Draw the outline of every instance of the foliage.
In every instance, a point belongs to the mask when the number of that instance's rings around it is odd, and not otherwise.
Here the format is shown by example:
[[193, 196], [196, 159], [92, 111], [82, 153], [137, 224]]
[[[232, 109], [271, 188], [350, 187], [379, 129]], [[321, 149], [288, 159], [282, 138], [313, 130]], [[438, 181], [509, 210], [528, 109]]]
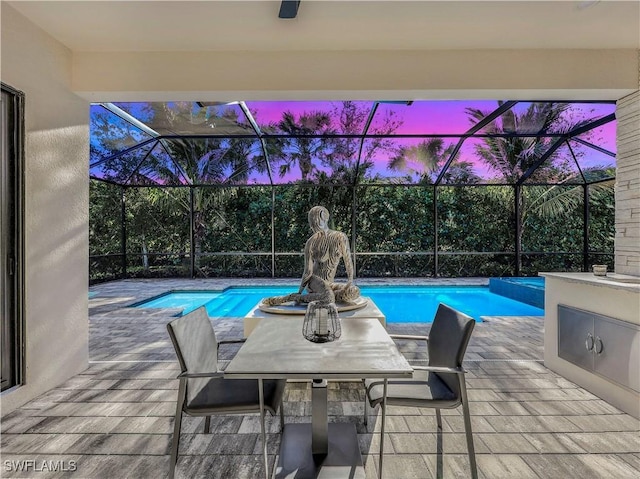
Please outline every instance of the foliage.
[[[355, 244], [357, 276], [431, 276], [434, 272], [433, 185], [407, 187], [370, 185], [356, 186]], [[513, 274], [515, 239], [509, 212], [513, 201], [513, 187], [491, 186], [437, 187], [438, 238], [438, 273], [443, 276], [492, 276]], [[271, 276], [271, 187], [243, 187], [233, 195], [220, 191], [217, 196], [224, 199], [216, 210], [206, 212], [207, 234], [204, 240], [199, 274], [206, 276]], [[139, 277], [153, 277], [161, 275], [189, 275], [188, 216], [162, 209], [147, 197], [154, 188], [128, 188], [127, 193], [127, 249], [129, 256], [129, 273]], [[290, 185], [275, 188], [275, 276], [298, 277], [302, 269], [302, 247], [310, 233], [306, 212], [315, 204], [332, 204], [332, 228], [342, 230], [351, 238], [353, 233], [351, 219], [353, 187]], [[531, 209], [527, 218], [527, 232], [523, 238], [523, 274], [535, 274], [542, 270], [582, 270], [582, 204], [575, 208], [568, 210], [559, 219], [549, 219], [541, 210]], [[607, 253], [610, 262], [613, 249], [613, 197], [610, 191], [590, 186], [590, 251]], [[119, 253], [119, 207], [110, 210], [116, 217], [92, 215], [92, 243], [111, 244], [110, 252]], [[143, 233], [149, 249], [149, 268], [143, 268], [141, 257]], [[97, 212], [93, 194], [100, 193], [104, 184], [99, 183], [98, 188], [92, 187], [92, 209]], [[102, 267], [95, 263], [91, 278], [98, 279]], [[530, 191], [523, 187], [523, 197], [530, 198]], [[201, 194], [210, 194], [211, 187]]]
[[90, 185], [89, 220], [89, 237], [90, 255], [121, 254], [121, 201], [122, 187], [101, 181], [91, 180]]

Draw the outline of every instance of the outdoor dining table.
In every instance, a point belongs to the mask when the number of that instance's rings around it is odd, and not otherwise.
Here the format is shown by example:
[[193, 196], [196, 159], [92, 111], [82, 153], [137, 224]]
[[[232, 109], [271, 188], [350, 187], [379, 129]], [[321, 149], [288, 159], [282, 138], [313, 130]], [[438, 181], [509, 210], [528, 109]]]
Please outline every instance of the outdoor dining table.
[[327, 380], [359, 380], [363, 378], [379, 378], [385, 381], [390, 378], [410, 378], [414, 370], [400, 352], [378, 319], [370, 318], [354, 318], [341, 320], [342, 335], [335, 342], [313, 343], [304, 338], [302, 332], [303, 318], [263, 318], [225, 370], [225, 377], [230, 378], [258, 379], [262, 388], [262, 379], [312, 380], [312, 424], [286, 424], [282, 436], [275, 478], [297, 478], [336, 477], [364, 478], [365, 474], [357, 438], [356, 429], [354, 423], [329, 423], [327, 411]]

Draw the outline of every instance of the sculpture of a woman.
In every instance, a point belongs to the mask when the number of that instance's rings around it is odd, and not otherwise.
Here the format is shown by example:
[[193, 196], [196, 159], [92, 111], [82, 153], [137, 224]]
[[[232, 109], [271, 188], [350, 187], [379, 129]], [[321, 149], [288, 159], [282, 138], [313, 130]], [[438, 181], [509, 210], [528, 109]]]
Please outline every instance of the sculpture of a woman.
[[[312, 301], [319, 301], [323, 303], [352, 302], [360, 296], [360, 289], [353, 282], [353, 265], [350, 252], [348, 237], [342, 232], [329, 229], [329, 211], [321, 206], [315, 206], [308, 212], [308, 220], [313, 233], [306, 243], [304, 250], [305, 266], [298, 293], [275, 297], [265, 298], [262, 303], [270, 306], [292, 301], [299, 303], [308, 303]], [[341, 259], [344, 261], [347, 278], [347, 283], [335, 283], [335, 275]]]

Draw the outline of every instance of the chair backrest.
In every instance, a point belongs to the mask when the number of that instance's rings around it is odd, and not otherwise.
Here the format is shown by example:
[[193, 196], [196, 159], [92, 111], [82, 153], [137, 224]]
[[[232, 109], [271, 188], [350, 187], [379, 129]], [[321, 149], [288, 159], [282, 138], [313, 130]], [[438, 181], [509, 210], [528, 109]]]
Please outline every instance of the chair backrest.
[[[461, 366], [476, 321], [469, 316], [441, 303], [438, 307], [429, 335], [428, 348], [429, 366], [450, 367], [455, 368]], [[446, 374], [436, 373], [459, 398], [460, 394], [459, 380], [456, 374]]]
[[182, 372], [197, 373], [217, 371], [217, 353], [218, 345], [215, 334], [204, 306], [168, 323], [167, 328], [178, 358]]

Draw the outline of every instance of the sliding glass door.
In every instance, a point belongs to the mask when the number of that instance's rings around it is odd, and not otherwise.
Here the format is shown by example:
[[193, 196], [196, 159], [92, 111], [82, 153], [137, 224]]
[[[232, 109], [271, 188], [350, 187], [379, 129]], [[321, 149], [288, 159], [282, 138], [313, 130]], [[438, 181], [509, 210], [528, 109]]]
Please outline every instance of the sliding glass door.
[[23, 327], [22, 314], [23, 310], [22, 299], [23, 292], [22, 277], [22, 154], [23, 123], [22, 116], [23, 94], [3, 84], [1, 94], [0, 148], [1, 152], [0, 173], [0, 311], [1, 391], [22, 383], [22, 335]]

